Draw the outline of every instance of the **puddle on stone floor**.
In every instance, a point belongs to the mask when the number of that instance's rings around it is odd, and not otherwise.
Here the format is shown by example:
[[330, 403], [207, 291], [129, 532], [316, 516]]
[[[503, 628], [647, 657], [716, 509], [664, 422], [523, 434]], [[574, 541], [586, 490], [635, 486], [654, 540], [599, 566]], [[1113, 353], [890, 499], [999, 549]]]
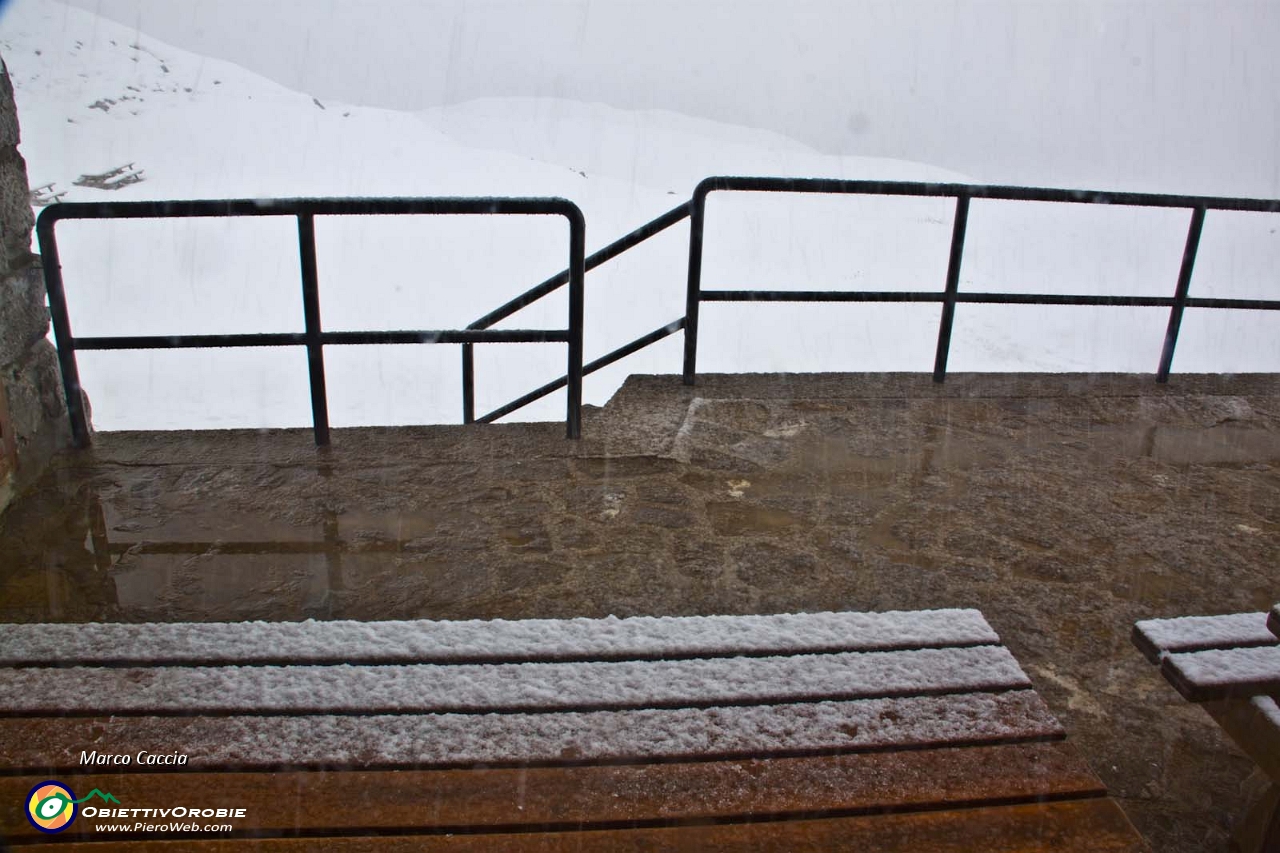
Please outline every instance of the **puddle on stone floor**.
[[341, 618], [375, 618], [377, 613], [404, 616], [409, 609], [427, 609], [432, 601], [448, 602], [477, 592], [477, 586], [499, 585], [501, 569], [464, 557], [475, 540], [493, 532], [514, 550], [536, 549], [538, 536], [525, 530], [482, 530], [470, 511], [447, 508], [396, 512], [320, 512], [320, 523], [296, 524], [227, 508], [215, 488], [187, 511], [157, 511], [149, 500], [138, 500], [138, 489], [99, 489], [92, 476], [62, 472], [49, 476], [3, 519], [4, 548], [0, 550], [0, 621], [140, 621]]
[[739, 502], [716, 502], [707, 504], [706, 508], [712, 527], [717, 534], [724, 535], [762, 534], [774, 533], [810, 523], [795, 513], [754, 504]]
[[[969, 421], [959, 418], [946, 423], [894, 424], [900, 440], [879, 442], [875, 438], [884, 412], [862, 425], [846, 412], [834, 421], [811, 413], [805, 430], [787, 435], [766, 428], [758, 434], [741, 438], [727, 451], [757, 465], [788, 474], [822, 474], [831, 478], [862, 475], [869, 486], [889, 482], [901, 474], [948, 470], [960, 470], [999, 464], [1011, 457], [1055, 450], [1080, 454], [1088, 464], [1105, 464], [1112, 458], [1145, 458], [1175, 466], [1265, 464], [1280, 462], [1280, 435], [1260, 425], [1226, 422], [1203, 427], [1159, 425], [1143, 422], [1101, 423], [1058, 423], [1052, 418], [1010, 430], [993, 431], [982, 428], [982, 420]], [[698, 412], [699, 419], [712, 419], [723, 413], [716, 407], [705, 407]], [[697, 448], [697, 431], [687, 436], [691, 446]], [[910, 440], [901, 440], [901, 433], [909, 433]], [[710, 423], [706, 425], [709, 432], [717, 433]]]

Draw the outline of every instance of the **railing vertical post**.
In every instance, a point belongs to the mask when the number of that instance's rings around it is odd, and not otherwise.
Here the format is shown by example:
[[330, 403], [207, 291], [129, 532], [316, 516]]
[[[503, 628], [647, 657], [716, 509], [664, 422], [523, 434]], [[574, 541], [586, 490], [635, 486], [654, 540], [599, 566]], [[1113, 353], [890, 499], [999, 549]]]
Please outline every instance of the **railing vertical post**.
[[1206, 211], [1205, 206], [1199, 205], [1193, 209], [1189, 227], [1173, 305], [1171, 310], [1161, 357], [1157, 373], [1157, 383], [1167, 383], [1182, 319], [1188, 296], [1190, 284]]
[[934, 368], [933, 381], [941, 384], [945, 379], [959, 283], [970, 198], [964, 193], [957, 196], [950, 253]]
[[73, 444], [77, 449], [86, 447], [91, 443], [75, 352], [75, 342], [71, 330], [54, 228], [55, 220], [42, 214], [37, 224], [37, 234], [42, 260], [44, 280], [50, 307], [51, 322], [54, 332]]
[[469, 425], [475, 422], [474, 375], [474, 361], [473, 344], [465, 343], [461, 345], [462, 355], [462, 387], [463, 409], [463, 423]]
[[706, 190], [699, 184], [690, 203], [690, 234], [684, 342], [683, 383], [690, 386], [695, 383], [700, 296], [700, 285]]
[[569, 217], [570, 229], [569, 325], [566, 431], [568, 439], [577, 439], [581, 438], [583, 366], [584, 353], [583, 348], [585, 266], [585, 219], [575, 207]]
[[315, 443], [319, 446], [326, 446], [330, 443], [320, 310], [314, 222], [314, 214], [298, 214], [298, 225], [303, 301]]

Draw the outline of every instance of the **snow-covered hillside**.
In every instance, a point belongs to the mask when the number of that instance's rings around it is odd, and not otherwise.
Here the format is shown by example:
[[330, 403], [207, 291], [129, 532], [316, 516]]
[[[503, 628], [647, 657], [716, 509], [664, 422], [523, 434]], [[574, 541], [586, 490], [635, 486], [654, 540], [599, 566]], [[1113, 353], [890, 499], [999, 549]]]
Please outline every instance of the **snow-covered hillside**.
[[[784, 136], [656, 111], [635, 112], [553, 99], [488, 99], [412, 114], [326, 102], [282, 87], [223, 61], [182, 52], [145, 35], [51, 0], [18, 0], [0, 17], [0, 47], [15, 84], [30, 179], [69, 200], [330, 195], [556, 195], [573, 199], [587, 215], [589, 252], [688, 198], [697, 179], [713, 173], [981, 181], [916, 163], [822, 155]], [[74, 330], [83, 335], [300, 330], [302, 319], [294, 223], [285, 219], [63, 223], [59, 233]], [[562, 221], [541, 218], [383, 217], [320, 221], [317, 227], [323, 316], [327, 329], [463, 327], [566, 264], [568, 235]], [[950, 201], [717, 194], [709, 201], [704, 287], [941, 289], [951, 226]], [[961, 285], [963, 289], [1161, 294], [1172, 292], [1188, 217], [1182, 212], [974, 203]], [[81, 354], [81, 371], [99, 429], [306, 425], [309, 420], [305, 358], [301, 349]], [[705, 305], [698, 366], [705, 371], [928, 370], [932, 363], [937, 305]], [[1163, 309], [960, 307], [953, 344], [952, 370], [1154, 370], [1168, 315]], [[458, 421], [461, 408], [458, 348], [450, 346], [327, 348], [331, 418], [335, 425]], [[682, 224], [588, 276], [586, 354], [590, 359], [682, 315], [688, 229]], [[1208, 220], [1193, 293], [1276, 297], [1280, 218], [1213, 213]], [[1174, 370], [1274, 370], [1280, 367], [1280, 318], [1193, 310], [1186, 318]], [[484, 412], [564, 372], [563, 345], [491, 345], [477, 348], [477, 405]], [[628, 373], [679, 371], [679, 335], [587, 379], [586, 401], [602, 403]], [[510, 318], [508, 328], [563, 327], [567, 303], [560, 293]], [[76, 179], [131, 164], [144, 180], [114, 191], [74, 185]], [[562, 418], [564, 397], [557, 395], [524, 411], [522, 417]]]
[[1264, 0], [856, 0], [534, 0], [471, 2], [456, 0], [65, 0], [194, 53], [227, 59], [283, 85], [327, 99], [400, 110], [422, 110], [493, 97], [554, 97], [633, 110], [666, 109], [733, 125], [766, 128], [828, 153], [909, 159], [983, 176], [989, 182], [1232, 195], [1280, 195], [1280, 112], [1273, 106], [1280, 83], [1280, 4]]

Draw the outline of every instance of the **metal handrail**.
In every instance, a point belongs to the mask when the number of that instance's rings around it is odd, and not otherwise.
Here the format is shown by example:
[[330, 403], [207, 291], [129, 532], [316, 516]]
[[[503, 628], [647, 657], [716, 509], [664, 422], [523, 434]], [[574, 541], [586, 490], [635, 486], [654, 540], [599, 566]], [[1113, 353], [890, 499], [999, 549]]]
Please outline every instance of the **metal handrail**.
[[[86, 447], [90, 440], [76, 358], [77, 350], [157, 349], [268, 346], [303, 346], [307, 347], [314, 436], [317, 445], [327, 445], [330, 440], [323, 354], [324, 345], [458, 343], [470, 348], [474, 343], [559, 342], [568, 344], [566, 433], [569, 438], [581, 437], [585, 219], [576, 204], [561, 198], [320, 198], [62, 203], [44, 208], [37, 221], [37, 232], [74, 445]], [[487, 215], [563, 215], [570, 223], [569, 266], [562, 275], [570, 287], [568, 329], [545, 330], [494, 330], [469, 328], [461, 330], [323, 331], [321, 323], [314, 222], [317, 215], [388, 215], [393, 214]], [[298, 224], [305, 331], [301, 333], [80, 337], [72, 335], [55, 233], [56, 222], [67, 219], [239, 217], [244, 216], [295, 216]]]
[[[1265, 310], [1280, 310], [1280, 300], [1193, 298], [1187, 296], [1206, 210], [1280, 212], [1280, 200], [1275, 200], [941, 183], [719, 176], [706, 178], [696, 186], [691, 203], [690, 251], [687, 281], [683, 381], [687, 386], [695, 383], [699, 308], [702, 301], [939, 302], [943, 304], [933, 376], [935, 382], [944, 382], [956, 304], [963, 302], [989, 304], [1117, 305], [1167, 307], [1171, 309], [1156, 380], [1167, 383], [1184, 310], [1189, 307]], [[944, 291], [702, 291], [701, 272], [706, 197], [716, 191], [848, 194], [956, 198], [951, 246]], [[1111, 296], [1047, 294], [959, 293], [959, 278], [970, 200], [981, 199], [1174, 208], [1188, 208], [1192, 212], [1175, 292], [1172, 297]]]
[[[471, 345], [464, 344], [462, 350], [463, 423], [490, 423], [564, 387], [568, 380], [567, 374], [479, 418], [474, 415], [474, 359]], [[690, 213], [690, 202], [684, 202], [609, 244], [586, 258], [585, 270], [590, 271], [688, 217]], [[486, 329], [536, 301], [558, 290], [568, 279], [569, 270], [563, 270], [470, 324], [467, 329]], [[683, 328], [683, 317], [621, 347], [585, 366], [583, 370], [584, 377]]]

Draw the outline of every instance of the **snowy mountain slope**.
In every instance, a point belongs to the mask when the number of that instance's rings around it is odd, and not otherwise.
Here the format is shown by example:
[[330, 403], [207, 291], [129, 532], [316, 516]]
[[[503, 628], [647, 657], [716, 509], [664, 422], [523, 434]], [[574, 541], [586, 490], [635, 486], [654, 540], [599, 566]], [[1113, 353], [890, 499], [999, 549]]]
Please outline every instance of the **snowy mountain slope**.
[[661, 108], [741, 127], [768, 128], [824, 152], [895, 158], [948, 166], [992, 182], [1232, 195], [1280, 195], [1280, 113], [1273, 107], [1280, 84], [1280, 55], [1273, 47], [1280, 29], [1280, 5], [1266, 0], [1073, 0], [1064, 3], [1015, 0], [789, 0], [785, 3], [730, 0], [540, 0], [461, 2], [457, 0], [217, 0], [65, 0], [195, 53], [227, 59], [298, 91], [356, 104], [404, 110], [429, 109], [493, 96], [553, 97], [635, 110]]
[[649, 187], [671, 190], [687, 197], [693, 184], [712, 174], [761, 174], [810, 177], [817, 166], [828, 176], [943, 181], [966, 181], [963, 175], [919, 164], [876, 158], [827, 156], [783, 135], [769, 131], [728, 125], [662, 110], [625, 111], [602, 104], [589, 104], [552, 98], [484, 98], [416, 113], [430, 125], [467, 147], [512, 153], [543, 162], [566, 163], [590, 175], [606, 176]]
[[[0, 47], [15, 85], [31, 182], [67, 192], [63, 200], [330, 195], [559, 195], [575, 200], [587, 215], [589, 252], [688, 198], [697, 179], [716, 172], [946, 181], [969, 179], [916, 163], [821, 155], [780, 135], [654, 111], [635, 112], [551, 99], [489, 99], [413, 114], [317, 101], [216, 59], [189, 54], [81, 10], [44, 0], [18, 0], [0, 19]], [[63, 223], [59, 231], [74, 330], [81, 335], [298, 330], [301, 324], [295, 225], [286, 219], [228, 221]], [[542, 218], [382, 217], [320, 221], [317, 227], [323, 312], [326, 328], [447, 328], [465, 324], [566, 265], [568, 233], [562, 222]], [[709, 201], [704, 287], [941, 289], [951, 227], [948, 201], [716, 194]], [[1176, 278], [1187, 215], [1177, 212], [974, 203], [961, 286], [965, 289], [1169, 294]], [[305, 425], [309, 418], [304, 354], [300, 349], [81, 354], [81, 373], [102, 429]], [[926, 370], [932, 366], [937, 306], [706, 305], [698, 361], [701, 370]], [[956, 370], [1154, 370], [1167, 317], [1163, 310], [960, 307], [950, 367]], [[460, 415], [459, 354], [455, 346], [327, 348], [331, 418], [335, 425], [458, 421]], [[588, 360], [683, 314], [688, 226], [680, 225], [588, 276], [586, 349]], [[1210, 215], [1193, 292], [1275, 296], [1280, 217]], [[1174, 370], [1273, 370], [1280, 366], [1277, 318], [1202, 311], [1189, 313]], [[477, 407], [484, 412], [564, 372], [562, 345], [493, 345], [477, 348]], [[587, 402], [602, 403], [628, 373], [678, 371], [680, 338], [676, 336], [586, 380]], [[562, 327], [567, 303], [560, 293], [510, 318], [508, 328]], [[98, 174], [130, 163], [143, 181], [114, 191], [73, 185], [80, 174]], [[561, 418], [564, 398], [560, 394], [524, 411], [523, 417]]]

